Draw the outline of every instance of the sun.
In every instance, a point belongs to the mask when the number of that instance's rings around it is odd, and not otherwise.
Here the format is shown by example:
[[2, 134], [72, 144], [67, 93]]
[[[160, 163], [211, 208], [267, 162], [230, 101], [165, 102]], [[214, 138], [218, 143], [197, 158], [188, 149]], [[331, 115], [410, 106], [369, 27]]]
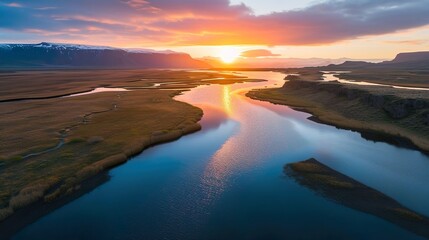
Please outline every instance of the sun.
[[241, 53], [239, 49], [232, 47], [222, 47], [219, 52], [218, 56], [224, 63], [229, 64], [233, 63], [240, 55]]

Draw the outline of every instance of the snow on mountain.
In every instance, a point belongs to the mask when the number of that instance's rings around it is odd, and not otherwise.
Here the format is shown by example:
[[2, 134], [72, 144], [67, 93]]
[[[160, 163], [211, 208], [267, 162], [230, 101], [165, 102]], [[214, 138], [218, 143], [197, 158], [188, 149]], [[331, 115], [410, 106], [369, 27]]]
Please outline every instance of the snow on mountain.
[[122, 49], [124, 50], [131, 53], [153, 53], [170, 54], [180, 54], [180, 52], [176, 52], [171, 50], [155, 50], [151, 49], [137, 48], [125, 48], [127, 49]]
[[43, 42], [39, 44], [34, 44], [33, 47], [49, 48], [62, 49], [71, 49], [90, 50], [118, 50], [118, 48], [109, 47], [105, 46], [95, 46], [89, 45], [69, 44], [63, 44], [53, 43]]
[[135, 48], [117, 48], [105, 46], [79, 45], [81, 44], [69, 44], [55, 43], [43, 42], [36, 44], [0, 44], [0, 48], [7, 49], [17, 48], [30, 47], [41, 48], [61, 50], [67, 50], [65, 49], [74, 50], [121, 50], [132, 53], [149, 53], [170, 54], [181, 54], [170, 50], [164, 50], [160, 51], [151, 49]]
[[41, 42], [43, 43], [33, 44], [0, 44], [0, 48], [5, 48], [9, 49], [13, 48], [32, 47], [38, 48], [55, 49], [82, 49], [105, 50], [109, 49], [110, 50], [118, 50], [118, 48], [116, 48], [101, 46], [80, 45], [74, 44], [59, 44], [55, 43]]
[[36, 44], [0, 44], [0, 66], [28, 67], [49, 67], [53, 66], [72, 67], [123, 68], [207, 68], [211, 67], [209, 64], [192, 58], [189, 54], [179, 53], [171, 51], [159, 51], [148, 49], [125, 49], [101, 46], [96, 46], [72, 44], [63, 44], [43, 42]]

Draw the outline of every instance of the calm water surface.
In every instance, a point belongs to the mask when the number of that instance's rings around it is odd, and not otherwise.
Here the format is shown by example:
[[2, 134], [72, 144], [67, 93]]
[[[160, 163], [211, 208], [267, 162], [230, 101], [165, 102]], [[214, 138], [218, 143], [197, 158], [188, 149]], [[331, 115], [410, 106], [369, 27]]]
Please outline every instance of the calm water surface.
[[418, 90], [429, 91], [429, 88], [408, 87], [394, 85], [373, 83], [364, 81], [358, 81], [343, 79], [339, 77], [338, 78], [338, 74], [343, 73], [348, 73], [351, 71], [322, 71], [323, 73], [323, 80], [326, 81], [337, 81], [341, 83], [348, 84], [358, 85], [373, 86], [377, 86], [390, 87], [398, 89]]
[[360, 134], [313, 122], [307, 119], [310, 115], [283, 106], [252, 100], [242, 95], [249, 89], [283, 84], [283, 74], [270, 72], [244, 72], [249, 77], [269, 80], [268, 82], [227, 85], [201, 86], [176, 98], [203, 108], [205, 114], [202, 122], [203, 130], [194, 134], [186, 136], [177, 141], [150, 148], [127, 163], [110, 171], [111, 180], [91, 192], [36, 221], [15, 235], [14, 239], [168, 239], [299, 239], [307, 238], [330, 239], [420, 239], [416, 235], [376, 217], [338, 205], [299, 185], [282, 173], [284, 164], [314, 157], [331, 167], [395, 199], [404, 205], [423, 214], [429, 215], [429, 158], [417, 151], [399, 148], [385, 143], [368, 141], [362, 138]]
[[112, 88], [100, 87], [90, 91], [80, 93], [72, 94], [65, 96], [66, 97], [73, 97], [86, 95], [99, 93], [104, 92], [114, 92], [129, 91], [129, 90], [122, 88]]

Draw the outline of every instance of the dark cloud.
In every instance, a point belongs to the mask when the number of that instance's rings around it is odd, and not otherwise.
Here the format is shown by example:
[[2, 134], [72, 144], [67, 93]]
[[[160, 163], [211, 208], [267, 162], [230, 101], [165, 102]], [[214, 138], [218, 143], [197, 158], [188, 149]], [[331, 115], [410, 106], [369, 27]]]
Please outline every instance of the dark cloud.
[[52, 40], [60, 39], [51, 36], [58, 36], [69, 41], [86, 42], [90, 41], [113, 45], [126, 42], [154, 45], [203, 45], [236, 44], [291, 45], [301, 45], [324, 44], [370, 35], [378, 35], [429, 25], [429, 0], [330, 0], [299, 10], [278, 12], [266, 15], [257, 16], [245, 5], [230, 5], [229, 0], [213, 0], [209, 1], [193, 0], [85, 0], [63, 1], [54, 0], [18, 1], [12, 2], [0, 2], [0, 34], [6, 32], [18, 35], [25, 33], [30, 35], [30, 39], [48, 38]]
[[250, 50], [242, 52], [240, 55], [240, 56], [250, 58], [264, 57], [268, 57], [281, 56], [280, 54], [275, 54], [268, 50], [264, 49], [253, 49], [255, 50]]

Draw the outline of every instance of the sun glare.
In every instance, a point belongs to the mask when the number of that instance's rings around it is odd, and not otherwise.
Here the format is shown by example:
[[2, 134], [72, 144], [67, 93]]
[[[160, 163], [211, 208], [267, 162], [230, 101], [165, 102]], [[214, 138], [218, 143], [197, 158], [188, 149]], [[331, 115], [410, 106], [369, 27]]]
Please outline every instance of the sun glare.
[[221, 49], [218, 56], [223, 62], [228, 64], [232, 63], [239, 57], [241, 52], [240, 51], [239, 49], [231, 47], [225, 47]]

